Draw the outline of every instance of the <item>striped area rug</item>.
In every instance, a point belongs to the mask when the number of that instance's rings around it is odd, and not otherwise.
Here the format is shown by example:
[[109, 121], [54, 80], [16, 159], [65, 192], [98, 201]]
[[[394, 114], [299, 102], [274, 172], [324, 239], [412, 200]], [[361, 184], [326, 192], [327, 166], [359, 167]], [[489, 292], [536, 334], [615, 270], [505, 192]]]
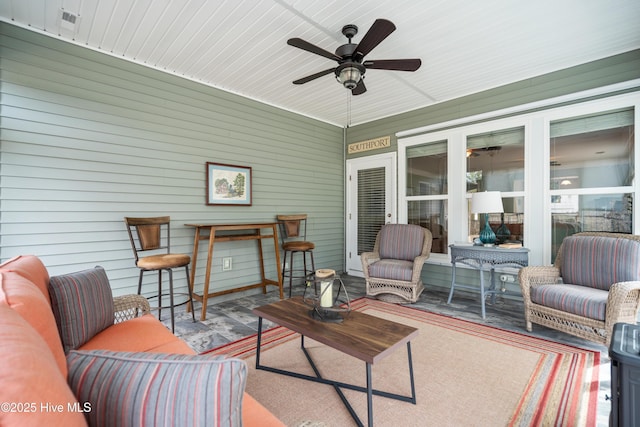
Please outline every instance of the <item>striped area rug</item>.
[[[595, 426], [600, 353], [403, 306], [363, 298], [352, 302], [352, 309], [419, 328], [419, 336], [412, 341], [412, 350], [417, 400], [416, 405], [375, 396], [373, 406], [375, 426]], [[355, 425], [332, 387], [324, 385], [254, 369], [256, 339], [254, 335], [212, 350], [207, 354], [223, 354], [245, 359], [249, 367], [247, 391], [289, 426], [313, 425], [334, 426]], [[300, 336], [282, 327], [276, 327], [263, 332], [261, 362], [266, 365], [314, 375], [300, 348]], [[365, 386], [365, 363], [309, 339], [305, 339], [305, 344], [316, 362], [323, 377]], [[406, 349], [404, 346], [372, 367], [373, 388], [407, 395], [410, 391]], [[367, 423], [366, 396], [361, 392], [346, 390], [345, 394], [361, 418]]]

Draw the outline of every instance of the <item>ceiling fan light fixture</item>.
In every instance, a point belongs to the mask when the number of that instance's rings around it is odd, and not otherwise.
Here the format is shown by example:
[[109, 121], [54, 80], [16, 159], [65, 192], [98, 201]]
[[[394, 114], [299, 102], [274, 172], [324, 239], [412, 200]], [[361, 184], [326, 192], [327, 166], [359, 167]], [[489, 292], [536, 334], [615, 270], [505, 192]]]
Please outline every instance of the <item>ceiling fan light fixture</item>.
[[361, 74], [359, 70], [355, 67], [347, 67], [342, 69], [337, 77], [337, 79], [345, 88], [350, 90], [354, 89], [357, 85], [361, 78]]
[[336, 77], [337, 81], [341, 83], [345, 88], [349, 90], [353, 90], [358, 84], [362, 78], [364, 71], [364, 67], [358, 66], [359, 64], [354, 63], [350, 63], [336, 69]]

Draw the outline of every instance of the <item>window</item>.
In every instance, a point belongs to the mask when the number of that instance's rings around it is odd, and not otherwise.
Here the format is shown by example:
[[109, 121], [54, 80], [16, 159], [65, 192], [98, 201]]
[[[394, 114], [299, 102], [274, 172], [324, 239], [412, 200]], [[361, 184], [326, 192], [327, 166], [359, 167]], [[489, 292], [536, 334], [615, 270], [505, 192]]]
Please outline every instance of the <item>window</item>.
[[[500, 191], [503, 198], [504, 214], [494, 213], [489, 215], [489, 224], [496, 234], [498, 244], [508, 241], [523, 242], [524, 234], [524, 127], [519, 127], [476, 134], [467, 136], [466, 151], [466, 188], [467, 194], [483, 191]], [[477, 237], [480, 231], [484, 226], [484, 215], [470, 214], [468, 220], [469, 238]]]
[[499, 238], [521, 242], [529, 251], [529, 265], [547, 265], [552, 262], [564, 237], [579, 231], [638, 233], [640, 207], [636, 202], [640, 188], [635, 180], [640, 162], [640, 153], [635, 149], [637, 137], [634, 124], [639, 121], [640, 91], [568, 103], [566, 98], [550, 101], [547, 107], [533, 104], [427, 126], [398, 134], [400, 194], [398, 219], [402, 222], [418, 223], [431, 229], [434, 235], [434, 253], [428, 263], [448, 263], [448, 244], [467, 242], [484, 228], [484, 215], [473, 215], [469, 206], [472, 193], [482, 191], [500, 191], [505, 214], [489, 214], [489, 224]]
[[580, 231], [599, 231], [632, 233], [632, 219], [633, 197], [632, 189], [634, 172], [634, 109], [625, 109], [553, 121], [550, 126], [550, 183], [552, 230], [552, 256], [554, 260], [563, 238]]
[[433, 236], [432, 253], [447, 254], [447, 196], [448, 192], [447, 149], [447, 140], [407, 147], [406, 184], [406, 193], [408, 200], [408, 223], [420, 225], [430, 230]]

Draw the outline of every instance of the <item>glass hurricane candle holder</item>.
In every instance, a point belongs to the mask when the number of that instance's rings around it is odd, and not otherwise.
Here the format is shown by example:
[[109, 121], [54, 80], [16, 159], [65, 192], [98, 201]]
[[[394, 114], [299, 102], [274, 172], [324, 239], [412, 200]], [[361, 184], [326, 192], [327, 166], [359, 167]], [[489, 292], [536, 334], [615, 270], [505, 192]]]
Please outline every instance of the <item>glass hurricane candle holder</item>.
[[350, 303], [347, 291], [339, 275], [336, 274], [335, 270], [327, 269], [321, 269], [307, 276], [305, 290], [303, 296], [303, 301], [312, 308], [310, 312], [311, 317], [319, 321], [338, 323], [343, 321], [351, 310]]

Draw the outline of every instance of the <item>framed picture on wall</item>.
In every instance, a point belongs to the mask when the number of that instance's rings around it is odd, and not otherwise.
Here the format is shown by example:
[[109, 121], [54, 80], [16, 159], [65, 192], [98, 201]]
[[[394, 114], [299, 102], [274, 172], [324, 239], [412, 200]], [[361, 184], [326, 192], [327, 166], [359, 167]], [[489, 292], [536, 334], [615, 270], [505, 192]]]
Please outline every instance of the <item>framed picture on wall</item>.
[[242, 205], [251, 206], [252, 202], [252, 167], [206, 162], [206, 205]]

